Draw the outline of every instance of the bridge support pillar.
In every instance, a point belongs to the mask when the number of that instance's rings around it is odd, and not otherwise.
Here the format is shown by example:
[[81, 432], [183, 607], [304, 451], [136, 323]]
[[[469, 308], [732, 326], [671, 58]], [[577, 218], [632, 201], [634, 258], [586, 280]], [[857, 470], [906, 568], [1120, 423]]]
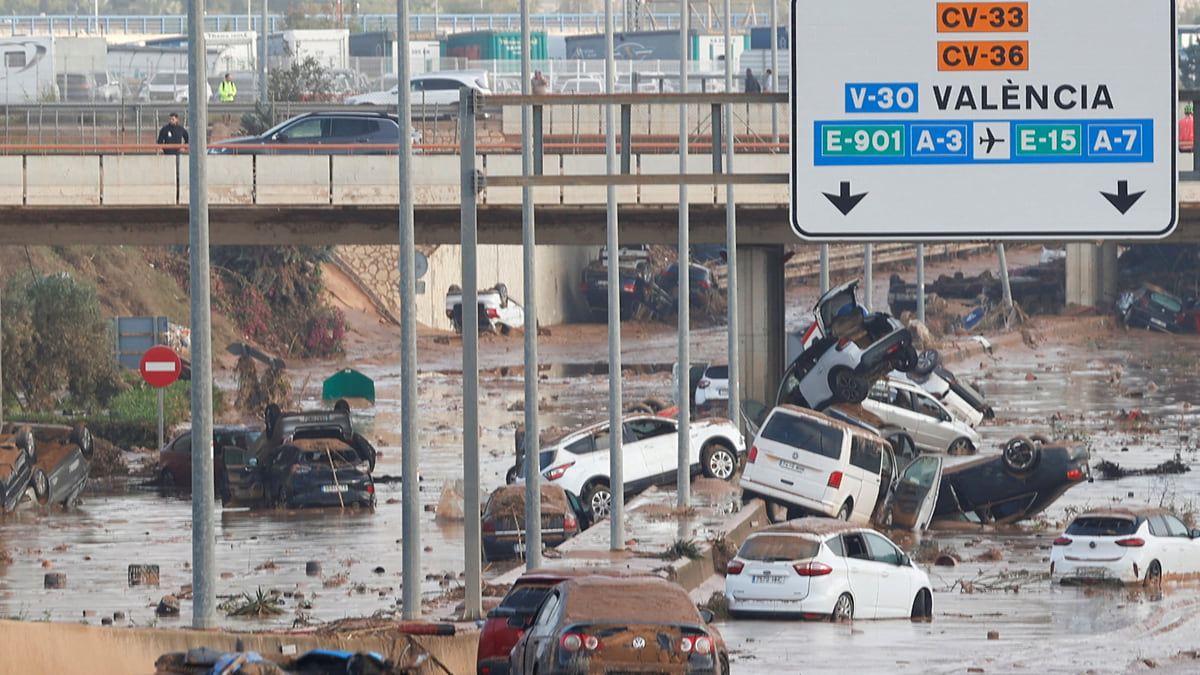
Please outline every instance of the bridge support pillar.
[[[737, 284], [740, 330], [739, 338], [741, 393], [742, 400], [756, 399], [773, 405], [785, 364], [784, 248], [780, 245], [739, 245], [737, 249], [738, 261], [738, 275]], [[731, 410], [731, 418], [736, 412]]]
[[1067, 243], [1065, 303], [1085, 306], [1110, 304], [1115, 300], [1117, 289], [1116, 243], [1105, 243], [1100, 244], [1086, 243]]

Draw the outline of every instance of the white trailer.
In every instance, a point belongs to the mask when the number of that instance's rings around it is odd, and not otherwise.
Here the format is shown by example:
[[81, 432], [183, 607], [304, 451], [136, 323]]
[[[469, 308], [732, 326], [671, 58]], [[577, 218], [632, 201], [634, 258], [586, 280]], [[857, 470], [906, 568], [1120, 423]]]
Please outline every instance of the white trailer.
[[58, 100], [58, 94], [55, 78], [54, 55], [55, 39], [51, 36], [13, 36], [0, 38], [0, 103], [7, 104], [31, 103], [41, 100]]
[[349, 52], [349, 31], [345, 29], [309, 29], [307, 30], [290, 30], [272, 34], [268, 38], [268, 65], [272, 68], [287, 67], [296, 62], [311, 56], [325, 69], [343, 69], [351, 67]]

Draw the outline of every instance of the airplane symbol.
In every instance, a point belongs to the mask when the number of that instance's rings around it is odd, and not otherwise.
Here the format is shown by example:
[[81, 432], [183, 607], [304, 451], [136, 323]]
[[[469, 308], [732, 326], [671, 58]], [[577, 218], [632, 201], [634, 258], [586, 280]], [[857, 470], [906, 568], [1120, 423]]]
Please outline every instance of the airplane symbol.
[[1003, 143], [1007, 139], [995, 137], [991, 127], [986, 127], [986, 136], [982, 136], [978, 139], [981, 144], [986, 143], [985, 154], [990, 154], [994, 145], [997, 143]]

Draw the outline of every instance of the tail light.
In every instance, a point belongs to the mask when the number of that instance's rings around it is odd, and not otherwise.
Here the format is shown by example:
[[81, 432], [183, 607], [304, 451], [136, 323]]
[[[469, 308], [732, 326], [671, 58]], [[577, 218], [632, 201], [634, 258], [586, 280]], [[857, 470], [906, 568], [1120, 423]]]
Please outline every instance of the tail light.
[[488, 519], [483, 521], [482, 522], [481, 527], [482, 533], [487, 534], [494, 534], [496, 531], [496, 523], [492, 520]]
[[703, 379], [698, 382], [697, 387], [699, 389], [704, 389], [710, 386], [711, 382], [707, 379]]
[[634, 293], [636, 290], [636, 284], [631, 282], [629, 283], [625, 283], [621, 285], [621, 290], [626, 293]]
[[571, 530], [578, 529], [578, 523], [576, 518], [572, 515], [566, 515], [564, 518], [564, 529]]
[[840, 486], [843, 477], [843, 473], [839, 471], [836, 471], [831, 473], [827, 483], [828, 487], [836, 489], [840, 488]]
[[817, 562], [809, 562], [807, 563], [797, 563], [793, 565], [793, 568], [798, 575], [804, 577], [824, 576], [832, 573], [832, 567], [826, 564]]
[[498, 319], [498, 312], [496, 309], [488, 307], [486, 311], [487, 316], [492, 319]]
[[743, 561], [737, 560], [736, 559], [728, 562], [726, 572], [727, 575], [738, 575], [744, 570], [745, 564]]
[[698, 654], [705, 655], [711, 653], [713, 649], [712, 639], [707, 636], [696, 636], [694, 637], [686, 636], [681, 638], [678, 644], [679, 652], [688, 653], [694, 652]]
[[596, 651], [600, 649], [601, 645], [599, 638], [597, 636], [578, 633], [564, 633], [560, 639], [560, 645], [569, 652], [588, 651]]
[[754, 463], [757, 457], [758, 451], [756, 446], [751, 446], [748, 456], [747, 463]]
[[546, 471], [544, 475], [548, 480], [553, 481], [562, 477], [569, 468], [573, 466], [575, 462], [567, 462], [569, 463], [562, 464], [552, 467]]
[[369, 483], [366, 487], [366, 492], [369, 494], [374, 495], [375, 491], [375, 487], [373, 483]]
[[1084, 476], [1082, 471], [1078, 469], [1074, 469], [1067, 472], [1066, 477], [1069, 482], [1074, 482], [1078, 481], [1083, 480]]
[[1065, 536], [1061, 536], [1056, 538], [1053, 542], [1053, 546], [1064, 546], [1069, 545], [1074, 541], [1070, 538]]
[[698, 281], [696, 284], [697, 287], [701, 289], [708, 289], [710, 288], [710, 284], [706, 281]]
[[1128, 547], [1141, 547], [1145, 545], [1145, 540], [1137, 537], [1132, 537], [1130, 538], [1120, 539], [1115, 542], [1117, 546]]
[[845, 347], [851, 343], [851, 340], [847, 338], [843, 338], [838, 341], [836, 348], [837, 351], [842, 351]]

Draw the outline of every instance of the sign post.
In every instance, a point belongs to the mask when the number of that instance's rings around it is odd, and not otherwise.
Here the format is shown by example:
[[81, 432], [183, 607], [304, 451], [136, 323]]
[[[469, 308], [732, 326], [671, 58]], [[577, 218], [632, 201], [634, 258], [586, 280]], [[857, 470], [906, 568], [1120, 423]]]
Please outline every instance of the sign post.
[[793, 5], [792, 73], [793, 147], [792, 224], [797, 235], [810, 239], [857, 240], [1150, 238], [1167, 236], [1177, 224], [1175, 0], [1090, 0], [1084, 12], [1078, 3], [1047, 0], [972, 2], [865, 0], [821, 0]]
[[164, 444], [164, 394], [163, 389], [176, 381], [182, 372], [182, 363], [180, 357], [169, 347], [159, 345], [150, 348], [143, 355], [138, 369], [146, 383], [157, 388], [158, 416], [158, 449], [162, 448]]

